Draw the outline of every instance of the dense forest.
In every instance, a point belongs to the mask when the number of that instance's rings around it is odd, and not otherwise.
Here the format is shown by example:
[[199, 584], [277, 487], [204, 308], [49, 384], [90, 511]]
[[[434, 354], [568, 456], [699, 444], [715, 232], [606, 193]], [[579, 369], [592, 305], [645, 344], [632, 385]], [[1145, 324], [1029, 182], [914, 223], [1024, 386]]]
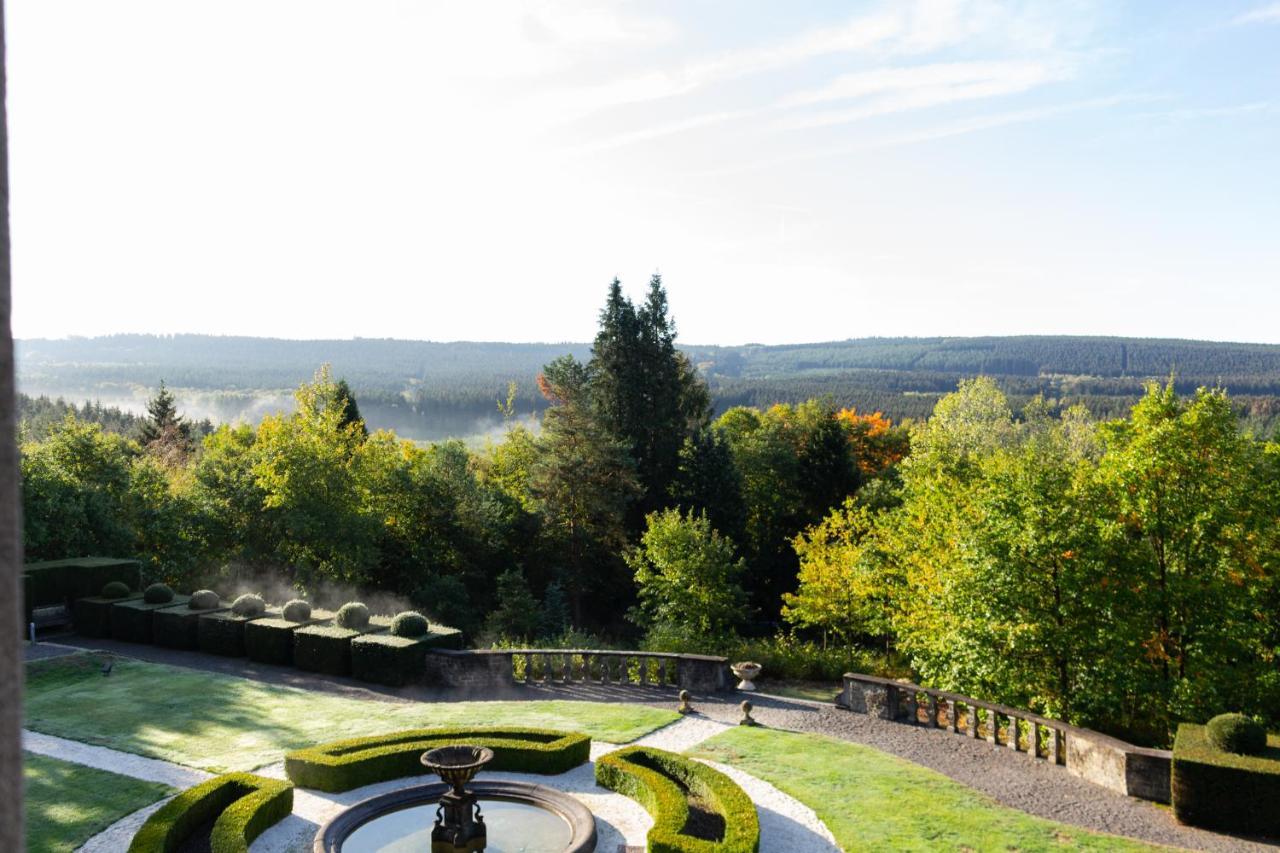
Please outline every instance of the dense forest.
[[[1165, 744], [1177, 723], [1234, 709], [1280, 722], [1280, 446], [1241, 423], [1241, 399], [1265, 391], [1274, 347], [1073, 339], [855, 342], [818, 347], [678, 348], [663, 283], [656, 276], [638, 305], [610, 285], [594, 342], [583, 351], [517, 346], [521, 358], [548, 355], [529, 383], [541, 399], [536, 423], [521, 417], [516, 393], [494, 394], [498, 429], [483, 443], [409, 441], [371, 419], [359, 376], [325, 364], [295, 387], [289, 409], [218, 428], [192, 421], [165, 384], [150, 387], [143, 413], [25, 398], [22, 456], [25, 547], [29, 560], [92, 554], [137, 555], [153, 579], [232, 592], [246, 586], [331, 604], [355, 595], [459, 626], [474, 643], [625, 646], [721, 653], [761, 660], [771, 675], [833, 679], [848, 668], [908, 676], [936, 686], [1031, 709], [1151, 744]], [[846, 403], [823, 378], [825, 370], [855, 384], [879, 377], [882, 398], [921, 400], [909, 423]], [[1223, 373], [1193, 388], [1184, 374], [1141, 384], [1130, 370], [1158, 372], [1176, 362]], [[255, 367], [243, 361], [249, 381], [279, 381], [283, 366]], [[1088, 406], [1048, 392], [1066, 382]], [[171, 374], [187, 384], [213, 369]], [[419, 345], [371, 342], [402, 354]]]
[[[589, 344], [448, 343], [371, 339], [308, 341], [187, 335], [120, 335], [108, 337], [18, 341], [19, 386], [27, 393], [95, 400], [136, 412], [161, 379], [175, 389], [181, 408], [191, 416], [221, 422], [256, 419], [292, 404], [291, 391], [311, 376], [317, 364], [328, 363], [351, 384], [372, 427], [393, 429], [403, 437], [425, 441], [472, 436], [502, 429], [496, 402], [506, 401], [509, 383], [515, 382], [514, 412], [532, 420], [548, 406], [535, 381], [543, 366], [561, 355], [589, 358]], [[1179, 393], [1192, 393], [1198, 387], [1221, 387], [1230, 394], [1234, 411], [1256, 434], [1273, 434], [1280, 417], [1280, 346], [1174, 340], [1075, 337], [867, 339], [783, 346], [682, 346], [682, 350], [707, 383], [716, 415], [738, 405], [765, 406], [828, 396], [838, 406], [879, 412], [896, 421], [926, 418], [940, 397], [975, 375], [992, 376], [1017, 407], [1040, 395], [1057, 411], [1082, 403], [1097, 417], [1121, 416], [1141, 396], [1146, 381], [1173, 377]]]

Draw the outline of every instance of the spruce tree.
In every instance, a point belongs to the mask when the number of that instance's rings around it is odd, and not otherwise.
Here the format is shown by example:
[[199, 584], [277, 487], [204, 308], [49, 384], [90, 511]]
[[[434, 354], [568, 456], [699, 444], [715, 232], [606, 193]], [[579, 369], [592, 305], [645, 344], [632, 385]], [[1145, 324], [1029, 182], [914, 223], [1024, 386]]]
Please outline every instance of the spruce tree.
[[192, 441], [190, 426], [177, 412], [174, 396], [167, 389], [162, 379], [158, 392], [147, 402], [147, 416], [140, 421], [138, 428], [140, 441], [144, 446], [160, 452], [162, 456], [183, 457], [190, 450]]

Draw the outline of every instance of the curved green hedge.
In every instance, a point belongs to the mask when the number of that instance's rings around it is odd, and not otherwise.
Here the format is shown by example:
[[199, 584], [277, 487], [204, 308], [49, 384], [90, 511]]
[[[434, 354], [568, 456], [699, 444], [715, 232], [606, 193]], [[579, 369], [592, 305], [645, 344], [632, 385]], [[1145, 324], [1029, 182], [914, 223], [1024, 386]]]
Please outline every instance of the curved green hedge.
[[287, 753], [285, 757], [285, 774], [299, 786], [329, 792], [340, 792], [387, 780], [424, 774], [420, 759], [423, 752], [440, 745], [456, 743], [489, 747], [496, 754], [488, 769], [551, 775], [563, 773], [587, 761], [590, 754], [590, 738], [586, 735], [545, 729], [497, 727], [461, 727], [410, 730], [375, 736], [336, 741]]
[[[604, 756], [596, 762], [595, 778], [600, 785], [636, 800], [652, 815], [654, 824], [647, 837], [649, 853], [757, 853], [759, 846], [759, 825], [756, 810], [748, 795], [729, 777], [708, 766], [674, 753], [646, 747], [630, 747]], [[684, 833], [690, 818], [690, 793], [706, 804], [723, 819], [723, 837], [713, 841]]]
[[129, 847], [129, 853], [171, 853], [181, 847], [196, 829], [213, 820], [210, 842], [211, 853], [246, 853], [255, 838], [291, 813], [293, 802], [293, 784], [287, 781], [267, 778], [247, 773], [231, 773], [216, 777], [183, 792], [153, 814], [136, 833]]

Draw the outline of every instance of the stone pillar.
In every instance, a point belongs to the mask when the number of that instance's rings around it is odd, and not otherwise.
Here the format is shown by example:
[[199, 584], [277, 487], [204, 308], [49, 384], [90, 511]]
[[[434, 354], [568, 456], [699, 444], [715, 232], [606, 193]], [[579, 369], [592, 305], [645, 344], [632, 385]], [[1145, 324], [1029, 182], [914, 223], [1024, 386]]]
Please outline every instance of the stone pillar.
[[869, 681], [846, 675], [843, 696], [844, 705], [848, 710], [887, 720], [895, 720], [898, 716], [898, 702], [899, 690], [880, 681]]
[[22, 565], [19, 470], [16, 442], [16, 404], [13, 347], [11, 332], [11, 285], [7, 116], [5, 110], [7, 83], [5, 71], [3, 4], [0, 0], [0, 850], [24, 850], [23, 769], [21, 743], [23, 672], [20, 640], [22, 595], [19, 579]]
[[677, 659], [677, 686], [693, 693], [709, 693], [729, 690], [731, 683], [729, 676], [728, 661], [723, 657], [681, 654]]

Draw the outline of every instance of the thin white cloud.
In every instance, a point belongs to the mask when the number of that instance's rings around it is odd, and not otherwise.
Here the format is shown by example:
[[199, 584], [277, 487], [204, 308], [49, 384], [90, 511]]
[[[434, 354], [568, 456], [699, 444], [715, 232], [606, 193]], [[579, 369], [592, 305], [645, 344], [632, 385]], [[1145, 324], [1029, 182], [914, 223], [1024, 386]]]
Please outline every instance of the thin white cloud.
[[1271, 102], [1261, 101], [1228, 106], [1180, 109], [1142, 113], [1134, 117], [1145, 119], [1193, 120], [1207, 118], [1217, 118], [1274, 111], [1276, 105]]
[[1231, 23], [1238, 25], [1260, 23], [1280, 23], [1280, 2], [1256, 8], [1235, 17]]

